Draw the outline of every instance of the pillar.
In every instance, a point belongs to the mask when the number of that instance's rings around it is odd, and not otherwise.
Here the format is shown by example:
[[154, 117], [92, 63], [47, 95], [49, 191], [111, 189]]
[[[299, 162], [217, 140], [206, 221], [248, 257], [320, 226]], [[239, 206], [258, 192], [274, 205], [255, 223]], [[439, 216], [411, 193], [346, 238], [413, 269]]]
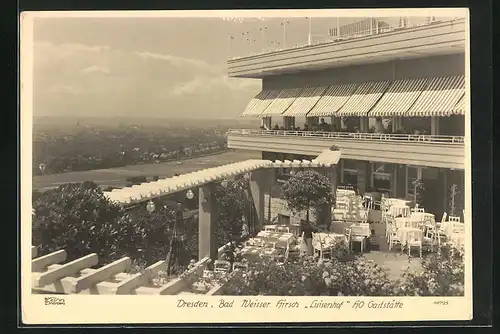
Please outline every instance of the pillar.
[[397, 197], [398, 181], [398, 176], [399, 166], [400, 165], [396, 164], [391, 165], [393, 166], [391, 173], [391, 197]]
[[[338, 165], [333, 165], [330, 167], [324, 167], [319, 169], [319, 172], [328, 177], [330, 181], [332, 194], [335, 196], [338, 183]], [[325, 205], [319, 209], [321, 209], [321, 216], [316, 218], [320, 221], [318, 223], [327, 225], [329, 231], [332, 217], [332, 204], [329, 205]]]
[[360, 132], [365, 133], [367, 133], [369, 130], [369, 118], [367, 117], [360, 117]]
[[444, 191], [443, 201], [443, 205], [444, 211], [448, 213], [449, 215], [448, 202], [448, 197], [449, 193], [448, 186], [448, 171], [447, 169], [443, 169], [442, 172]]
[[214, 262], [218, 256], [218, 251], [216, 241], [216, 226], [218, 219], [218, 215], [215, 196], [214, 195], [214, 184], [207, 184], [199, 188], [199, 243], [198, 256], [200, 260], [207, 256], [209, 256]]
[[272, 181], [273, 177], [272, 172], [275, 169], [269, 168], [271, 169], [261, 169], [250, 173], [250, 191], [255, 207], [257, 215], [258, 223], [256, 229], [260, 231], [264, 225], [265, 221], [265, 198], [264, 194], [271, 189], [273, 183]]
[[438, 135], [439, 133], [439, 118], [437, 117], [431, 117], [431, 135]]
[[369, 162], [365, 161], [358, 161], [357, 164], [358, 165], [357, 182], [358, 191], [362, 194], [366, 192], [367, 185], [368, 181], [369, 171]]

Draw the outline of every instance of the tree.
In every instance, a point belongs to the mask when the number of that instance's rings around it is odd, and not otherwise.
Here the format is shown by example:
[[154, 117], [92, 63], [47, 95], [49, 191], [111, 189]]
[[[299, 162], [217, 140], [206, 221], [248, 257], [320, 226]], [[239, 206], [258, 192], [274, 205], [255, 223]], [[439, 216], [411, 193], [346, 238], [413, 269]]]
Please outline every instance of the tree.
[[334, 197], [330, 181], [327, 177], [311, 169], [307, 170], [304, 170], [294, 174], [286, 181], [282, 188], [285, 199], [289, 208], [294, 212], [301, 212], [306, 210], [306, 218], [309, 223], [309, 217], [310, 209], [313, 208], [317, 209], [326, 204], [332, 204]]
[[97, 253], [101, 260], [105, 261], [117, 259], [121, 254], [120, 246], [125, 225], [120, 223], [124, 213], [121, 207], [109, 201], [104, 195], [99, 186], [92, 182], [85, 182], [80, 184], [66, 184], [52, 190], [37, 194], [33, 199], [34, 216], [32, 223], [33, 234], [32, 232], [33, 245], [38, 246], [41, 254], [45, 254], [62, 249], [66, 250], [68, 254], [68, 261], [70, 261], [93, 252]]
[[215, 196], [219, 212], [218, 219], [218, 225], [216, 230], [217, 238], [217, 246], [220, 247], [230, 242], [235, 242], [241, 240], [243, 226], [246, 221], [250, 221], [249, 217], [244, 218], [245, 216], [249, 216], [248, 211], [251, 208], [249, 200], [245, 193], [249, 183], [244, 179], [239, 179], [231, 182], [226, 182], [225, 187], [218, 185], [215, 190]]

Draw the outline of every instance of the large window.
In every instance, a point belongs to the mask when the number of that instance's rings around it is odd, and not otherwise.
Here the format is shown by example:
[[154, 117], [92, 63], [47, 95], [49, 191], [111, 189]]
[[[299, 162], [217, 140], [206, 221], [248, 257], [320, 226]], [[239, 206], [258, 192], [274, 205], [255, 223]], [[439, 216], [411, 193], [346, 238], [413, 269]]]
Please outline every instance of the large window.
[[357, 185], [357, 179], [358, 175], [357, 170], [356, 160], [343, 159], [341, 160], [342, 168], [342, 176], [341, 183], [344, 185]]
[[389, 193], [391, 192], [391, 178], [392, 166], [388, 164], [378, 163], [372, 163], [372, 185], [374, 189], [378, 192]]
[[414, 183], [417, 179], [422, 178], [422, 168], [418, 167], [411, 166], [407, 166], [406, 169], [406, 181], [407, 179], [406, 186], [406, 191], [407, 197], [410, 196], [414, 196], [414, 187], [415, 189]]

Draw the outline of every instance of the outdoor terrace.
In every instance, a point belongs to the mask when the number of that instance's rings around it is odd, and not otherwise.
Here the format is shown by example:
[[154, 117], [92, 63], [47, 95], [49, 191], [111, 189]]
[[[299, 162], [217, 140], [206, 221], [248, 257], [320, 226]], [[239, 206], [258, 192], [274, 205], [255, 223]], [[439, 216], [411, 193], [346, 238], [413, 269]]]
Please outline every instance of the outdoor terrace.
[[229, 129], [228, 134], [228, 147], [236, 149], [259, 150], [263, 151], [307, 155], [316, 155], [335, 144], [342, 152], [342, 158], [359, 160], [416, 165], [422, 165], [431, 167], [461, 169], [465, 169], [465, 138], [461, 136], [427, 135], [399, 134], [329, 132], [276, 130], [240, 129]]
[[[228, 76], [233, 77], [260, 78], [270, 75], [306, 70], [346, 66], [406, 58], [418, 58], [429, 56], [463, 53], [465, 49], [465, 18], [458, 18], [445, 21], [431, 21], [427, 23], [408, 27], [404, 25], [394, 27], [390, 26], [382, 28], [370, 25], [369, 29], [353, 30], [343, 35], [333, 36], [327, 41], [302, 45], [275, 50], [270, 50], [264, 53], [245, 56], [228, 60]], [[339, 26], [338, 31], [342, 31]]]

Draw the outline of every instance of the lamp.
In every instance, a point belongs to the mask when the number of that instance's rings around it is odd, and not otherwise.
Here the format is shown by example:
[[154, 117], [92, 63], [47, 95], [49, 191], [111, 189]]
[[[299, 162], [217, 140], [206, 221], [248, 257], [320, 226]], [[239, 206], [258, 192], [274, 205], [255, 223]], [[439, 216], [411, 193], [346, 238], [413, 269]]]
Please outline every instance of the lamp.
[[244, 178], [247, 182], [250, 178], [250, 173], [245, 173], [244, 176]]
[[146, 210], [150, 213], [154, 212], [155, 208], [155, 205], [153, 201], [151, 200], [147, 203], [146, 208]]
[[46, 167], [45, 163], [40, 163], [39, 165], [39, 169], [43, 174]]
[[225, 179], [220, 182], [222, 183], [220, 183], [223, 188], [227, 188], [228, 186], [228, 181]]
[[194, 193], [190, 188], [186, 193], [186, 198], [191, 200], [192, 199], [194, 198]]
[[292, 177], [295, 173], [296, 172], [292, 169], [290, 172], [290, 174]]

